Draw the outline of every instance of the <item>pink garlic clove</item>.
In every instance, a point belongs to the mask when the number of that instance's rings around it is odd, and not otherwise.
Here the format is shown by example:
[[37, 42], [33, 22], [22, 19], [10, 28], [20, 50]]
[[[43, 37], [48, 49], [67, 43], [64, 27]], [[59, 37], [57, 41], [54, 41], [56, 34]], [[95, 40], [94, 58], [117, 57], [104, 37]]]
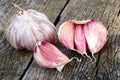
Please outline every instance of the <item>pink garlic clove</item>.
[[89, 51], [92, 53], [96, 53], [97, 52], [103, 47], [106, 42], [107, 38], [107, 35], [108, 33], [106, 29], [102, 23], [96, 20], [90, 20], [92, 21], [88, 22], [85, 24], [84, 24], [83, 28], [84, 26], [84, 32], [86, 39]]
[[[27, 11], [31, 16], [34, 22], [38, 24], [39, 26], [37, 27], [40, 27], [39, 31], [43, 34], [45, 39], [48, 41], [54, 41], [56, 35], [55, 32], [56, 34], [56, 29], [54, 25], [52, 24], [54, 23], [51, 23], [46, 15], [37, 11], [32, 9], [28, 9]], [[47, 31], [49, 34], [46, 34]], [[51, 25], [52, 27], [53, 28], [50, 27]], [[44, 27], [41, 27], [42, 26]]]
[[60, 41], [63, 45], [69, 49], [74, 49], [74, 39], [73, 41], [74, 37], [74, 33], [75, 29], [74, 23], [73, 23], [70, 21], [66, 22], [65, 22], [59, 27], [58, 32], [58, 37]]
[[38, 64], [39, 65], [42, 67], [49, 68], [57, 68], [61, 73], [61, 71], [65, 64], [66, 64], [71, 61], [67, 56], [63, 54], [60, 50], [50, 43], [48, 42], [37, 42], [37, 43], [34, 49], [34, 58], [35, 60]]
[[80, 24], [76, 24], [75, 33], [74, 42], [75, 40], [75, 48], [78, 52], [82, 54], [86, 54], [86, 49], [87, 51], [86, 47], [87, 49], [86, 45], [86, 41], [84, 33], [83, 26]]

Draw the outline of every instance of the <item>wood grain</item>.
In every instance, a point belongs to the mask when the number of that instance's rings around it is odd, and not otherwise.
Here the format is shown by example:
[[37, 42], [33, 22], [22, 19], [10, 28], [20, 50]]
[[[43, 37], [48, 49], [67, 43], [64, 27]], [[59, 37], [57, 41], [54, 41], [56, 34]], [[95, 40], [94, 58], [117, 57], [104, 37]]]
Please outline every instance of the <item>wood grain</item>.
[[[58, 29], [59, 25], [65, 21], [73, 19], [82, 20], [91, 19], [95, 19], [99, 20], [105, 25], [108, 30], [109, 34], [108, 36], [108, 40], [106, 44], [101, 51], [95, 54], [95, 56], [97, 60], [97, 62], [93, 64], [89, 63], [90, 62], [88, 58], [86, 57], [82, 57], [82, 62], [79, 62], [73, 61], [66, 65], [62, 71], [63, 72], [59, 72], [55, 69], [47, 69], [40, 67], [33, 61], [23, 79], [24, 80], [120, 80], [120, 14], [120, 0], [70, 0], [70, 1], [60, 16], [59, 19], [60, 20], [57, 26]], [[75, 53], [77, 52], [70, 51], [61, 46], [60, 49], [70, 57], [76, 56], [81, 58], [80, 54]]]
[[15, 7], [10, 3], [15, 3], [22, 7], [22, 8], [27, 9], [35, 9], [44, 13], [49, 17], [52, 22], [55, 22], [56, 19], [59, 14], [64, 6], [66, 4], [67, 0], [57, 0], [59, 1], [53, 0], [0, 0], [0, 80], [15, 80], [22, 79], [22, 77], [32, 61], [32, 52], [31, 52], [24, 50], [20, 51], [16, 50], [12, 47], [10, 45], [6, 40], [4, 33], [4, 30], [8, 27], [7, 24], [8, 23], [10, 18], [16, 11]]

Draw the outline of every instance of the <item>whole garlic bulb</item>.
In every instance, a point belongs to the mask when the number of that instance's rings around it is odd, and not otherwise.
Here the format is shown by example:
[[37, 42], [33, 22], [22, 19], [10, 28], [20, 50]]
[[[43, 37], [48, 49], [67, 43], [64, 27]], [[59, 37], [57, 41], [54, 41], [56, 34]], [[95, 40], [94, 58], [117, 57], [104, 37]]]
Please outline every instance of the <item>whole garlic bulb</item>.
[[19, 49], [24, 49], [33, 50], [34, 46], [35, 46], [36, 42], [41, 41], [53, 41], [56, 35], [56, 30], [54, 25], [52, 24], [54, 23], [51, 23], [46, 15], [37, 11], [32, 9], [24, 10], [22, 9], [18, 6], [14, 4], [14, 5], [18, 7], [19, 9], [15, 15], [12, 16], [14, 17], [12, 17], [8, 27], [5, 33], [6, 33], [6, 36], [9, 43], [10, 41], [10, 43], [14, 48]]

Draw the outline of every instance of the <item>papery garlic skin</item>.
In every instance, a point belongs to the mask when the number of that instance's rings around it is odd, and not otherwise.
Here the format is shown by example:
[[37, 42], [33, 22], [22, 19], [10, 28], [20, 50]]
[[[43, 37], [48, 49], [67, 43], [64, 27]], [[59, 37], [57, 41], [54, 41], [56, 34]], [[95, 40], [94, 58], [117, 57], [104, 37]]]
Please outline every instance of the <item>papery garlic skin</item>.
[[52, 44], [48, 42], [37, 42], [35, 47], [34, 50], [34, 59], [38, 64], [39, 65], [42, 67], [49, 68], [56, 68], [63, 65], [63, 66], [72, 60], [70, 60], [70, 59], [57, 48]]
[[[72, 21], [67, 21], [60, 25], [59, 29], [58, 30], [58, 37], [60, 41], [63, 45], [69, 49], [75, 50], [76, 51], [80, 53], [81, 54], [86, 54], [87, 56], [87, 52], [96, 53], [100, 50], [102, 49], [102, 48], [105, 44], [107, 40], [107, 34], [108, 34], [107, 30], [103, 24], [99, 21], [95, 20], [85, 20], [81, 21], [71, 20]], [[72, 43], [71, 47], [70, 45], [68, 46], [67, 44], [71, 44]], [[71, 26], [75, 28], [71, 29]], [[71, 37], [70, 34], [73, 34]], [[67, 29], [67, 30], [64, 29], [68, 28]], [[62, 41], [63, 39], [64, 41], [64, 42]], [[74, 49], [73, 47], [74, 45]], [[72, 25], [73, 24], [75, 25]], [[67, 43], [64, 43], [65, 42]]]
[[19, 11], [12, 17], [7, 30], [6, 31], [6, 36], [9, 43], [10, 41], [10, 43], [14, 48], [19, 49], [27, 49], [31, 51], [32, 50], [33, 50], [36, 43], [36, 42], [41, 41], [48, 41], [50, 42], [54, 40], [56, 35], [56, 31], [55, 26], [51, 23], [46, 15], [37, 11], [32, 9], [27, 9], [29, 10], [24, 11], [26, 10]]

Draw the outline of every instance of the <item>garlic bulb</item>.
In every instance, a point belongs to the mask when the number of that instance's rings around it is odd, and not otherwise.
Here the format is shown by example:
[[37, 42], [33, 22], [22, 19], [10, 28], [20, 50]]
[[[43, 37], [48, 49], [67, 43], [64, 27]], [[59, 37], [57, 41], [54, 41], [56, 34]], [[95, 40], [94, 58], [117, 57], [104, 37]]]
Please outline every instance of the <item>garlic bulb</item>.
[[41, 41], [49, 41], [49, 42], [54, 40], [56, 35], [56, 31], [55, 27], [52, 22], [49, 21], [48, 17], [44, 14], [32, 9], [24, 10], [22, 9], [18, 6], [14, 4], [19, 9], [15, 15], [14, 14], [10, 21], [9, 25], [6, 31], [6, 36], [9, 43], [10, 41], [10, 43], [14, 48], [19, 49], [24, 49], [33, 50], [34, 46], [35, 46], [36, 42]]
[[70, 49], [74, 50], [83, 55], [83, 54], [87, 55], [87, 52], [91, 52], [92, 54], [92, 55], [102, 49], [102, 48], [106, 42], [107, 38], [107, 34], [108, 34], [107, 30], [101, 22], [96, 20], [85, 20], [81, 21], [71, 20], [72, 21], [67, 21], [65, 22], [59, 27], [58, 32], [58, 37], [60, 41], [63, 45], [69, 49]]
[[37, 42], [35, 47], [34, 50], [34, 59], [38, 64], [39, 65], [42, 67], [49, 68], [57, 68], [57, 70], [61, 72], [62, 68], [63, 70], [64, 65], [71, 61], [71, 60], [74, 58], [70, 59], [65, 55], [57, 48], [52, 44], [48, 42]]

